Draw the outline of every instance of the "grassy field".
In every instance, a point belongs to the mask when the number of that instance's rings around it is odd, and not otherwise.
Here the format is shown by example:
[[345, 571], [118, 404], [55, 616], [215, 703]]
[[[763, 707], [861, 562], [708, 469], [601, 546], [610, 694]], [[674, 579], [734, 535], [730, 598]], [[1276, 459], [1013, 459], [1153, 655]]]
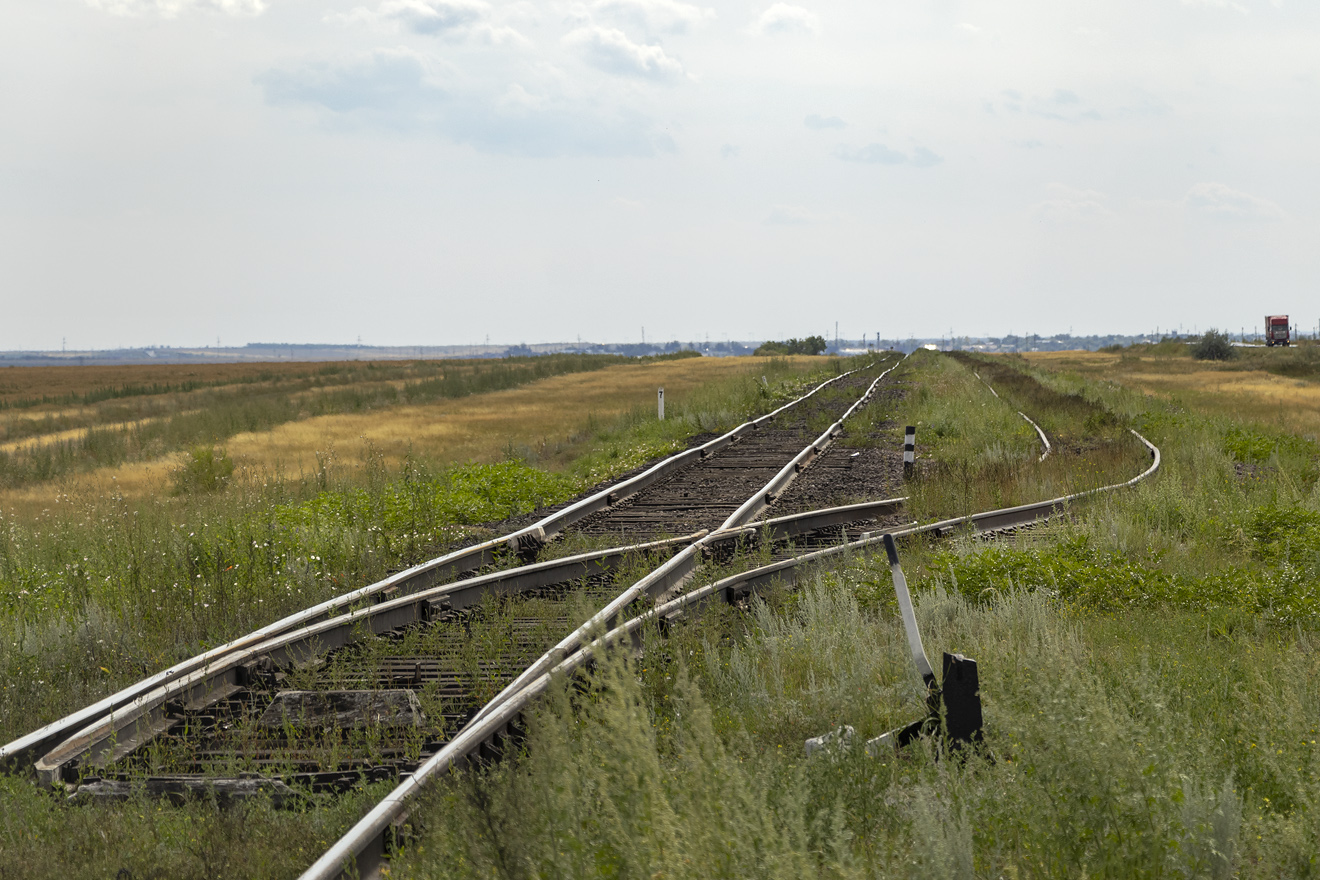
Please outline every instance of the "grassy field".
[[[865, 417], [916, 425], [922, 465], [911, 485], [913, 517], [924, 520], [1042, 498], [1136, 475], [1149, 461], [1126, 429], [1134, 427], [1162, 448], [1165, 466], [1151, 482], [1077, 506], [1069, 518], [1004, 541], [911, 542], [902, 549], [929, 654], [958, 650], [980, 662], [987, 752], [951, 761], [927, 745], [873, 759], [854, 748], [806, 759], [802, 740], [847, 722], [868, 738], [921, 715], [922, 689], [907, 653], [884, 560], [862, 554], [815, 573], [801, 591], [775, 591], [745, 611], [715, 607], [650, 640], [642, 659], [603, 662], [588, 687], [564, 687], [538, 711], [521, 758], [449, 779], [413, 817], [413, 834], [391, 877], [1292, 877], [1320, 877], [1320, 450], [1298, 423], [1250, 406], [1229, 380], [1247, 375], [1311, 385], [1307, 351], [1249, 352], [1242, 361], [1208, 369], [1170, 345], [1154, 350], [1005, 359], [917, 353], [894, 376], [906, 392]], [[0, 547], [0, 738], [8, 738], [193, 649], [363, 580], [499, 517], [566, 496], [588, 481], [794, 393], [805, 365], [777, 361], [732, 372], [670, 399], [670, 424], [651, 418], [648, 376], [644, 408], [620, 407], [556, 451], [561, 427], [493, 438], [463, 466], [387, 458], [375, 443], [346, 464], [289, 476], [240, 471], [222, 491], [150, 498], [87, 496], [66, 508], [6, 515]], [[363, 811], [380, 787], [288, 812], [260, 803], [223, 811], [203, 801], [178, 809], [140, 800], [118, 808], [64, 807], [23, 780], [0, 779], [0, 877], [211, 877], [225, 867], [251, 877], [291, 877]], [[1057, 448], [1047, 461], [1019, 409], [1041, 424]], [[565, 390], [605, 372], [547, 379]], [[1288, 419], [1315, 416], [1297, 401]]]
[[[606, 383], [566, 384], [592, 375], [549, 377], [522, 388], [466, 395], [461, 412], [483, 428], [456, 434], [460, 446], [414, 444], [395, 464], [375, 444], [359, 442], [351, 456], [326, 455], [336, 438], [305, 432], [302, 443], [282, 447], [312, 456], [317, 468], [300, 472], [248, 463], [210, 491], [170, 491], [174, 483], [161, 474], [132, 494], [58, 474], [38, 484], [43, 505], [17, 503], [0, 510], [0, 739], [7, 740], [191, 654], [319, 600], [380, 578], [389, 570], [428, 558], [456, 540], [487, 535], [483, 524], [564, 500], [594, 483], [682, 446], [689, 435], [731, 427], [752, 414], [770, 409], [840, 369], [840, 362], [824, 358], [695, 359], [623, 364]], [[251, 876], [290, 876], [347, 827], [376, 791], [316, 803], [304, 813], [226, 812], [203, 803], [176, 810], [156, 804], [69, 810], [21, 778], [0, 777], [0, 877], [212, 877], [225, 866]], [[409, 420], [407, 404], [373, 411], [376, 421]], [[656, 383], [666, 384], [667, 420], [656, 420], [653, 397]], [[498, 410], [518, 400], [522, 420], [499, 420]]]
[[[392, 877], [650, 876], [658, 865], [670, 877], [1320, 877], [1320, 533], [1315, 446], [1287, 432], [1217, 413], [1195, 414], [1179, 404], [1070, 371], [1053, 371], [1010, 359], [962, 359], [917, 355], [901, 371], [909, 392], [895, 416], [919, 427], [918, 447], [935, 458], [915, 484], [920, 518], [1136, 474], [1148, 461], [1122, 434], [1135, 426], [1162, 447], [1166, 464], [1158, 480], [1080, 507], [1070, 520], [1008, 540], [903, 547], [928, 652], [959, 651], [980, 661], [988, 751], [953, 762], [925, 746], [873, 760], [856, 748], [806, 760], [802, 740], [847, 722], [868, 738], [920, 716], [922, 694], [896, 615], [885, 560], [864, 555], [820, 573], [804, 591], [772, 595], [750, 615], [716, 608], [653, 642], [643, 658], [604, 670], [587, 693], [566, 691], [539, 714], [523, 761], [455, 779], [434, 793], [411, 849]], [[1015, 411], [1021, 406], [1072, 454], [1072, 473], [1037, 462], [1039, 448]], [[968, 475], [971, 493], [925, 485], [948, 469]], [[971, 373], [975, 370], [997, 387], [999, 405]]]
[[1063, 352], [1033, 353], [1022, 356], [1030, 362], [1055, 372], [1067, 372], [1119, 383], [1125, 387], [1154, 395], [1183, 407], [1191, 407], [1206, 412], [1233, 413], [1236, 417], [1314, 440], [1320, 437], [1320, 346], [1307, 345], [1288, 349], [1238, 349], [1239, 356], [1227, 362], [1196, 361], [1183, 350], [1168, 345], [1140, 346], [1119, 353]]
[[[19, 489], [121, 465], [170, 461], [168, 457], [196, 446], [222, 444], [238, 434], [265, 434], [276, 428], [319, 418], [371, 414], [410, 406], [421, 408], [470, 395], [515, 388], [549, 377], [586, 373], [629, 363], [629, 359], [613, 356], [556, 355], [483, 361], [357, 362], [291, 365], [218, 365], [208, 368], [183, 368], [177, 377], [164, 368], [8, 368], [4, 372], [7, 405], [0, 412], [0, 488]], [[304, 442], [323, 443], [324, 425], [298, 433]], [[142, 472], [125, 474], [125, 484], [135, 488], [142, 482]], [[663, 362], [674, 358], [645, 359]]]
[[[357, 469], [366, 457], [396, 468], [408, 457], [437, 465], [469, 461], [490, 462], [514, 457], [560, 469], [584, 453], [599, 429], [623, 419], [639, 423], [654, 414], [656, 388], [665, 387], [672, 424], [682, 426], [685, 405], [707, 419], [720, 419], [719, 405], [707, 406], [700, 397], [705, 386], [724, 387], [729, 381], [806, 368], [807, 359], [759, 359], [753, 364], [737, 359], [659, 359], [625, 363], [611, 357], [586, 369], [535, 380], [535, 373], [510, 378], [526, 380], [516, 387], [480, 392], [484, 384], [501, 384], [510, 377], [497, 374], [479, 382], [480, 373], [462, 386], [452, 376], [448, 394], [426, 403], [391, 403], [388, 397], [344, 411], [315, 415], [308, 411], [291, 414], [287, 421], [271, 421], [262, 429], [226, 433], [222, 426], [213, 433], [181, 432], [169, 443], [134, 440], [134, 431], [176, 419], [197, 418], [196, 403], [142, 396], [140, 413], [167, 408], [171, 414], [124, 422], [98, 422], [93, 426], [32, 434], [0, 445], [0, 462], [6, 454], [15, 473], [59, 449], [82, 450], [93, 436], [112, 435], [122, 442], [123, 460], [97, 465], [102, 458], [70, 455], [67, 465], [43, 471], [32, 466], [6, 488], [0, 482], [0, 509], [33, 514], [50, 507], [57, 499], [116, 495], [137, 500], [169, 492], [172, 480], [197, 444], [224, 448], [239, 474], [277, 474], [291, 479], [329, 469]], [[264, 382], [228, 387], [222, 409], [263, 408], [269, 398], [285, 400], [287, 391], [270, 390]], [[343, 400], [379, 394], [378, 379], [363, 366], [355, 365], [356, 374], [367, 376], [361, 386], [334, 386], [334, 393]], [[114, 417], [108, 409], [79, 416], [84, 419]], [[406, 367], [390, 364], [387, 369], [401, 373]]]

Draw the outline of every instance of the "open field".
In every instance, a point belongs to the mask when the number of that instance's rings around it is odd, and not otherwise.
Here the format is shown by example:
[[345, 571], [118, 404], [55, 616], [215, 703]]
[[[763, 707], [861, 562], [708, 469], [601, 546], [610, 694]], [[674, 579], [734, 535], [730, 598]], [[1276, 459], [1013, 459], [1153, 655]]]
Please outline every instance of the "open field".
[[[554, 469], [562, 467], [577, 455], [595, 427], [610, 425], [627, 413], [642, 418], [654, 415], [656, 388], [664, 386], [670, 418], [680, 420], [691, 395], [703, 385], [738, 378], [806, 366], [810, 358], [778, 359], [772, 369], [766, 359], [691, 358], [609, 366], [597, 371], [553, 376], [531, 385], [421, 405], [397, 404], [367, 411], [310, 416], [256, 431], [246, 431], [218, 440], [238, 467], [254, 473], [313, 474], [330, 462], [350, 469], [362, 461], [367, 450], [388, 466], [397, 466], [408, 455], [434, 465], [468, 461], [489, 462], [513, 456], [532, 459]], [[0, 491], [0, 509], [39, 510], [48, 507], [56, 496], [121, 494], [134, 499], [168, 492], [171, 475], [180, 467], [186, 453], [173, 450], [150, 460], [100, 468]]]
[[325, 363], [274, 363], [252, 364], [230, 364], [178, 365], [159, 365], [20, 367], [0, 368], [0, 407], [30, 409], [41, 407], [75, 404], [89, 405], [102, 400], [195, 390], [199, 388], [244, 383], [274, 383], [319, 376]]
[[[801, 741], [847, 722], [866, 739], [921, 715], [923, 694], [905, 645], [884, 558], [861, 554], [820, 571], [802, 591], [773, 591], [764, 602], [688, 615], [636, 660], [614, 657], [585, 688], [564, 687], [537, 712], [524, 754], [436, 786], [391, 877], [1015, 877], [1320, 878], [1320, 447], [1270, 410], [1251, 411], [1236, 379], [1310, 392], [1303, 352], [1267, 352], [1248, 365], [1209, 369], [1184, 357], [1111, 354], [976, 358], [918, 352], [894, 374], [904, 392], [873, 417], [918, 426], [919, 473], [911, 485], [914, 517], [925, 520], [1129, 479], [1149, 463], [1126, 429], [1134, 427], [1162, 448], [1165, 465], [1151, 482], [1080, 505], [1062, 521], [998, 540], [913, 541], [901, 548], [929, 654], [959, 650], [980, 662], [987, 752], [952, 761], [925, 745], [871, 759], [856, 748], [806, 760]], [[559, 443], [561, 413], [527, 403], [531, 430], [493, 420], [481, 396], [436, 405], [469, 407], [475, 450], [459, 466], [385, 460], [387, 437], [342, 455], [346, 466], [258, 481], [251, 466], [219, 494], [83, 499], [45, 512], [19, 509], [0, 522], [0, 682], [0, 737], [17, 733], [192, 650], [423, 555], [478, 523], [566, 497], [590, 478], [787, 395], [802, 382], [790, 363], [766, 364], [770, 399], [758, 377], [731, 373], [704, 385], [694, 373], [663, 427], [651, 415], [654, 368], [618, 375], [646, 396], [644, 413], [619, 400], [614, 420]], [[176, 809], [143, 799], [116, 806], [64, 807], [23, 780], [0, 779], [0, 877], [211, 876], [292, 877], [384, 791], [377, 785], [289, 812], [260, 801], [228, 811], [204, 800]], [[488, 397], [554, 388], [554, 400], [612, 400], [605, 371], [558, 377]], [[266, 464], [299, 454], [300, 442], [247, 453], [232, 434], [229, 451]], [[1040, 422], [1057, 449], [1047, 460], [1018, 409]], [[1302, 395], [1287, 407], [1311, 419], [1315, 405]]]
[[[77, 368], [7, 368], [8, 386], [14, 390], [10, 408], [0, 409], [0, 441], [10, 445], [0, 452], [0, 488], [19, 488], [120, 464], [152, 462], [202, 444], [221, 444], [237, 433], [268, 431], [278, 426], [319, 416], [370, 412], [397, 406], [422, 405], [520, 386], [557, 375], [587, 372], [629, 362], [626, 358], [610, 356], [556, 355], [475, 362], [356, 362], [309, 365], [276, 365], [263, 373], [256, 365], [216, 365], [214, 373], [149, 384], [115, 384], [124, 377], [118, 369], [88, 368], [82, 385], [77, 384]], [[54, 369], [64, 393], [47, 393], [53, 381], [44, 377]], [[158, 371], [153, 378], [168, 379], [170, 374]], [[26, 388], [32, 396], [19, 398]], [[678, 355], [648, 360], [670, 360]]]
[[[142, 668], [164, 665], [356, 584], [371, 583], [389, 570], [418, 562], [466, 535], [481, 533], [482, 524], [562, 501], [593, 484], [680, 447], [690, 434], [730, 428], [752, 412], [797, 395], [812, 370], [833, 375], [839, 362], [822, 358], [740, 360], [682, 360], [626, 366], [616, 382], [551, 383], [590, 375], [552, 377], [525, 388], [475, 395], [458, 401], [489, 433], [469, 427], [447, 451], [443, 439], [392, 464], [378, 446], [358, 440], [335, 456], [323, 433], [307, 433], [303, 449], [316, 464], [302, 472], [257, 463], [235, 470], [231, 481], [208, 491], [171, 492], [166, 472], [108, 470], [109, 486], [51, 480], [0, 508], [0, 643], [10, 646], [0, 657], [10, 675], [0, 687], [0, 738], [12, 735], [38, 712], [51, 719], [86, 697], [136, 677]], [[657, 375], [676, 391], [662, 423], [651, 408]], [[578, 451], [569, 459], [538, 441], [563, 430]], [[117, 489], [117, 474], [140, 474], [139, 493]], [[518, 405], [511, 417], [498, 415], [507, 406]], [[496, 421], [513, 434], [493, 433]], [[384, 407], [366, 418], [389, 416]]]
[[1320, 373], [1313, 368], [1311, 348], [1268, 351], [1278, 363], [1271, 363], [1266, 354], [1254, 352], [1229, 362], [1214, 363], [1161, 353], [1116, 354], [1097, 352], [1044, 352], [1024, 354], [1026, 361], [1054, 371], [1074, 371], [1082, 375], [1107, 378], [1132, 388], [1208, 412], [1219, 411], [1236, 413], [1239, 417], [1314, 439], [1320, 436]]

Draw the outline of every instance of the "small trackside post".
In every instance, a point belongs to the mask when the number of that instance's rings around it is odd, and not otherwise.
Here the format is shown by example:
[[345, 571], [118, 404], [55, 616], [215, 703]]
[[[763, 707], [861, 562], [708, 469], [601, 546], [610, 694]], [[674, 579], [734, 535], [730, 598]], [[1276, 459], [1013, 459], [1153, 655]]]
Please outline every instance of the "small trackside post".
[[665, 417], [664, 388], [660, 387], [658, 390], [658, 420], [664, 421]]
[[915, 442], [916, 426], [907, 426], [905, 429], [905, 435], [903, 459], [904, 467], [904, 475], [905, 479], [909, 479], [913, 477], [915, 469]]

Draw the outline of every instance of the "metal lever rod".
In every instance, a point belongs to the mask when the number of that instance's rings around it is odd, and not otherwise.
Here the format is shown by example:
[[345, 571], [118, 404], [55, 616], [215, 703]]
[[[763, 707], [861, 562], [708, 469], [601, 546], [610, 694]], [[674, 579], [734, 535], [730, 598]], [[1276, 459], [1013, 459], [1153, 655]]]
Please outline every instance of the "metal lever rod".
[[914, 613], [912, 602], [903, 571], [899, 562], [895, 543], [891, 534], [886, 533], [883, 537], [884, 546], [889, 560], [892, 578], [905, 631], [914, 661], [927, 687], [932, 688], [936, 687], [935, 675], [924, 650]]

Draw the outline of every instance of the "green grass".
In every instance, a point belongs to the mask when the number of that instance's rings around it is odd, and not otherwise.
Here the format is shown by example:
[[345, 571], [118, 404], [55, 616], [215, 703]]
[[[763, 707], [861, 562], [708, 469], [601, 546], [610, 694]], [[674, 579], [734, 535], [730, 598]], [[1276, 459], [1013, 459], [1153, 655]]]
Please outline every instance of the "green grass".
[[[1123, 877], [1320, 877], [1320, 635], [1315, 452], [1305, 441], [1222, 418], [1197, 416], [1113, 386], [1036, 372], [1029, 382], [1001, 373], [995, 387], [1009, 400], [982, 425], [967, 417], [974, 387], [964, 382], [955, 401], [921, 399], [924, 382], [960, 382], [954, 365], [916, 362], [904, 377], [917, 390], [907, 398], [935, 436], [936, 452], [992, 475], [995, 456], [977, 456], [987, 435], [1011, 428], [1018, 405], [1065, 439], [1088, 422], [1112, 429], [1133, 423], [1162, 447], [1166, 464], [1159, 479], [1078, 507], [1071, 519], [1004, 545], [961, 538], [952, 545], [903, 547], [928, 652], [959, 651], [980, 662], [990, 760], [938, 761], [928, 747], [874, 760], [856, 751], [807, 760], [802, 741], [846, 722], [869, 738], [920, 715], [922, 693], [899, 626], [884, 559], [859, 557], [836, 566], [799, 594], [775, 593], [748, 615], [714, 607], [649, 644], [644, 659], [600, 673], [585, 697], [569, 690], [548, 704], [534, 727], [525, 759], [447, 783], [419, 819], [420, 837], [393, 876], [628, 876]], [[1030, 472], [1031, 438], [1021, 437], [1021, 473], [1004, 493], [1050, 488]], [[1261, 466], [1244, 478], [1235, 467], [1244, 458]], [[1129, 454], [1124, 479], [1146, 464]]]
[[[918, 351], [896, 370], [896, 377], [913, 387], [897, 404], [896, 423], [917, 426], [917, 477], [909, 482], [909, 508], [916, 520], [939, 519], [1050, 499], [1124, 481], [1140, 473], [1148, 463], [1145, 449], [1126, 429], [1128, 421], [1077, 393], [1055, 389], [1000, 359]], [[1042, 446], [1033, 428], [1018, 413], [1023, 412], [1043, 427], [1053, 446], [1049, 457], [1039, 462]]]
[[920, 688], [897, 621], [858, 598], [885, 566], [874, 560], [812, 586], [794, 600], [780, 597], [742, 621], [718, 611], [631, 665], [605, 666], [586, 693], [562, 691], [538, 713], [524, 759], [442, 784], [417, 820], [420, 833], [394, 877], [801, 877], [1051, 877], [1317, 876], [1315, 816], [1320, 787], [1317, 709], [1306, 693], [1320, 681], [1320, 665], [1295, 660], [1314, 640], [1247, 629], [1208, 637], [1197, 617], [1160, 612], [1116, 619], [1071, 616], [1041, 594], [1018, 593], [980, 604], [937, 590], [925, 591], [918, 611], [928, 650], [955, 649], [979, 660], [990, 756], [941, 761], [926, 745], [872, 759], [859, 748], [806, 759], [801, 741], [845, 721], [867, 738], [921, 714]]
[[[924, 745], [873, 760], [855, 749], [807, 759], [802, 741], [845, 722], [869, 738], [921, 715], [923, 690], [905, 646], [884, 557], [855, 556], [808, 577], [801, 591], [775, 590], [746, 611], [717, 605], [689, 615], [663, 639], [653, 633], [640, 660], [603, 662], [588, 683], [560, 687], [536, 712], [522, 757], [446, 779], [412, 817], [414, 834], [392, 877], [1219, 877], [1320, 877], [1320, 495], [1315, 444], [1226, 414], [1190, 412], [1104, 381], [1038, 370], [1012, 359], [965, 362], [921, 353], [898, 371], [908, 393], [885, 411], [898, 425], [919, 423], [919, 452], [968, 479], [946, 492], [923, 476], [914, 485], [923, 518], [1042, 498], [1138, 473], [1149, 461], [1124, 430], [1133, 425], [1163, 449], [1164, 467], [1150, 482], [1076, 506], [1066, 520], [1006, 542], [909, 543], [901, 548], [929, 655], [958, 650], [980, 663], [988, 755], [948, 761]], [[161, 574], [186, 571], [186, 552], [133, 585], [132, 572], [186, 533], [178, 522], [203, 522], [198, 584], [225, 568], [283, 512], [300, 552], [267, 584], [302, 585], [304, 596], [279, 597], [266, 587], [250, 595], [299, 607], [329, 589], [326, 579], [379, 566], [451, 531], [479, 485], [508, 486], [508, 498], [545, 497], [646, 445], [676, 440], [640, 413], [599, 431], [600, 449], [576, 471], [537, 477], [528, 454], [477, 480], [416, 465], [407, 475], [368, 467], [362, 483], [270, 486], [184, 498], [188, 517], [107, 510], [5, 525], [33, 583], [56, 581], [43, 601], [68, 610], [61, 628], [46, 629], [10, 609], [8, 620], [32, 628], [21, 655], [42, 661], [10, 671], [45, 676], [76, 706], [113, 683], [78, 679], [84, 658], [116, 660], [139, 624], [130, 604], [115, 617], [114, 597], [139, 597]], [[208, 876], [208, 860], [233, 859], [251, 876], [291, 876], [367, 806], [367, 792], [286, 814], [259, 803], [227, 815], [204, 803], [180, 811], [141, 801], [119, 808], [59, 808], [25, 782], [7, 780], [0, 792], [0, 875], [45, 876]], [[688, 432], [728, 423], [760, 396], [757, 381], [681, 416]], [[210, 630], [189, 631], [191, 600], [175, 595], [179, 640], [157, 648], [166, 656], [239, 625], [218, 613]], [[507, 646], [509, 606], [494, 609], [467, 649], [472, 657]], [[30, 689], [0, 714], [18, 733], [30, 726], [8, 719], [56, 711]], [[1040, 466], [1037, 440], [1018, 408], [1063, 442], [1055, 465]], [[1001, 393], [998, 403], [971, 374], [973, 367]], [[495, 509], [506, 500], [498, 491], [481, 502]]]

